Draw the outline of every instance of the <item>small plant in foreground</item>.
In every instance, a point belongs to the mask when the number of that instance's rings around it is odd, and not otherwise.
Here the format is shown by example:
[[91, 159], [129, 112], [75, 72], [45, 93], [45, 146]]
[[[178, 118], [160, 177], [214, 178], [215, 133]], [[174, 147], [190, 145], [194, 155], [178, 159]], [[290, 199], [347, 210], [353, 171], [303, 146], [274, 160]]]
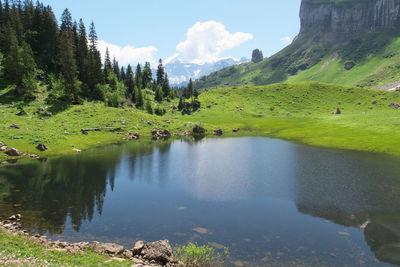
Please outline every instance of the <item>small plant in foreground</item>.
[[200, 246], [195, 243], [190, 243], [181, 247], [177, 247], [175, 254], [179, 261], [183, 262], [184, 266], [189, 267], [206, 267], [223, 266], [224, 262], [229, 258], [229, 252], [227, 247], [223, 247], [223, 252], [216, 252], [215, 249], [207, 245]]

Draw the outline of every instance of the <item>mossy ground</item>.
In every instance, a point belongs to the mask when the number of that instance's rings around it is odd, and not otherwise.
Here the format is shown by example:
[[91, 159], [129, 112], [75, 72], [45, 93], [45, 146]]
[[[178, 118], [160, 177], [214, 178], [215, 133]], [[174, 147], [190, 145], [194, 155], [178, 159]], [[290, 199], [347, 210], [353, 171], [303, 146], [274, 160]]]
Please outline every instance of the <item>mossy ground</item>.
[[[290, 84], [276, 84], [259, 87], [238, 87], [218, 89], [203, 93], [200, 97], [202, 108], [191, 115], [182, 115], [176, 111], [173, 115], [171, 106], [178, 104], [171, 101], [163, 105], [169, 110], [165, 116], [150, 115], [133, 107], [115, 108], [106, 107], [103, 103], [88, 102], [82, 105], [65, 107], [48, 118], [43, 112], [35, 113], [45, 103], [38, 101], [22, 106], [28, 115], [17, 116], [19, 103], [14, 103], [15, 108], [8, 108], [9, 104], [0, 105], [0, 117], [2, 124], [0, 131], [0, 141], [10, 147], [14, 147], [27, 154], [37, 154], [42, 158], [70, 153], [74, 153], [73, 148], [84, 150], [89, 148], [129, 140], [125, 134], [129, 131], [141, 133], [142, 138], [151, 138], [151, 128], [168, 129], [174, 133], [179, 134], [196, 124], [200, 124], [208, 130], [208, 134], [212, 134], [213, 129], [222, 128], [225, 136], [247, 136], [254, 135], [275, 137], [317, 146], [377, 152], [400, 156], [400, 111], [389, 106], [393, 102], [400, 102], [400, 93], [314, 83], [303, 82]], [[83, 135], [80, 130], [84, 128], [97, 126], [104, 127], [121, 127], [121, 131], [114, 132], [110, 131], [91, 132], [87, 135]], [[40, 152], [35, 148], [38, 143], [45, 143], [49, 149], [45, 152]], [[342, 115], [332, 115], [331, 111], [339, 107]], [[14, 123], [19, 125], [21, 129], [14, 129], [9, 126]], [[1, 152], [0, 161], [10, 158]], [[233, 133], [232, 128], [240, 128], [239, 133]], [[70, 134], [63, 134], [66, 130]]]

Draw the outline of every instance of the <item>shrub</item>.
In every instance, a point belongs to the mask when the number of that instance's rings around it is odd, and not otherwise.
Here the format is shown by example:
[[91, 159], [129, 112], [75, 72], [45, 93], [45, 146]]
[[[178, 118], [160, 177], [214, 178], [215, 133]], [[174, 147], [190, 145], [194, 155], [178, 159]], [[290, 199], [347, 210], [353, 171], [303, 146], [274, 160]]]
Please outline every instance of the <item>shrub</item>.
[[224, 262], [229, 258], [228, 248], [224, 247], [223, 252], [220, 253], [215, 251], [216, 250], [208, 245], [199, 246], [193, 243], [189, 243], [188, 245], [176, 248], [175, 254], [178, 260], [183, 262], [185, 267], [206, 267], [223, 266]]

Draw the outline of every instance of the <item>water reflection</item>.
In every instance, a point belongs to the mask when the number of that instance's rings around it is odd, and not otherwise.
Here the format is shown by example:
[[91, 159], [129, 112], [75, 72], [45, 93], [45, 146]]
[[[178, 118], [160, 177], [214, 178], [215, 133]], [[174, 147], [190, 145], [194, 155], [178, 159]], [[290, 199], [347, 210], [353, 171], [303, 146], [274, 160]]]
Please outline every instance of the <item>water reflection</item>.
[[[45, 161], [30, 161], [0, 168], [0, 214], [5, 217], [17, 212], [23, 213], [25, 227], [37, 232], [55, 234], [86, 240], [97, 239], [101, 241], [124, 242], [123, 237], [132, 240], [139, 238], [155, 239], [168, 238], [174, 242], [201, 241], [230, 246], [238, 258], [267, 259], [269, 263], [283, 264], [285, 258], [288, 266], [305, 255], [311, 255], [296, 264], [314, 265], [344, 264], [337, 259], [327, 259], [338, 246], [343, 248], [338, 253], [347, 249], [349, 245], [337, 238], [338, 225], [352, 227], [364, 241], [356, 246], [361, 249], [367, 244], [378, 260], [399, 264], [400, 222], [400, 165], [397, 160], [372, 154], [329, 151], [300, 146], [277, 140], [261, 138], [241, 138], [237, 139], [205, 139], [197, 141], [185, 141], [130, 144], [93, 150], [82, 154]], [[333, 223], [328, 224], [312, 217], [328, 220]]]
[[[361, 153], [355, 153], [349, 156], [340, 157], [327, 151], [321, 151], [317, 154], [305, 151], [301, 149], [300, 153], [295, 153], [298, 157], [296, 167], [296, 179], [293, 187], [296, 193], [296, 205], [300, 212], [329, 220], [341, 225], [356, 227], [364, 231], [364, 237], [377, 259], [394, 264], [400, 264], [400, 172], [400, 167], [397, 160], [383, 156], [379, 157]], [[349, 160], [353, 156], [358, 160]]]

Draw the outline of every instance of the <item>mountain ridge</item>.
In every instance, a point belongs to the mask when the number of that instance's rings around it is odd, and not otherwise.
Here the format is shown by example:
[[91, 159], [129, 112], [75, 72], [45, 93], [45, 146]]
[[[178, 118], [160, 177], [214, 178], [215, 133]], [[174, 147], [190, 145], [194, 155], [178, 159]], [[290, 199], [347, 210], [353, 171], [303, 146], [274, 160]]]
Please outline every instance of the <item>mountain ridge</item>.
[[[400, 72], [396, 62], [400, 61], [398, 37], [400, 7], [400, 0], [358, 0], [354, 1], [344, 0], [302, 0], [299, 17], [301, 22], [301, 27], [298, 35], [291, 44], [272, 56], [259, 63], [248, 63], [223, 69], [201, 78], [195, 82], [195, 87], [200, 90], [210, 89], [218, 87], [246, 85], [265, 85], [273, 83], [288, 81], [317, 81], [363, 87], [376, 88], [400, 80]], [[372, 66], [369, 62], [375, 62]]]

